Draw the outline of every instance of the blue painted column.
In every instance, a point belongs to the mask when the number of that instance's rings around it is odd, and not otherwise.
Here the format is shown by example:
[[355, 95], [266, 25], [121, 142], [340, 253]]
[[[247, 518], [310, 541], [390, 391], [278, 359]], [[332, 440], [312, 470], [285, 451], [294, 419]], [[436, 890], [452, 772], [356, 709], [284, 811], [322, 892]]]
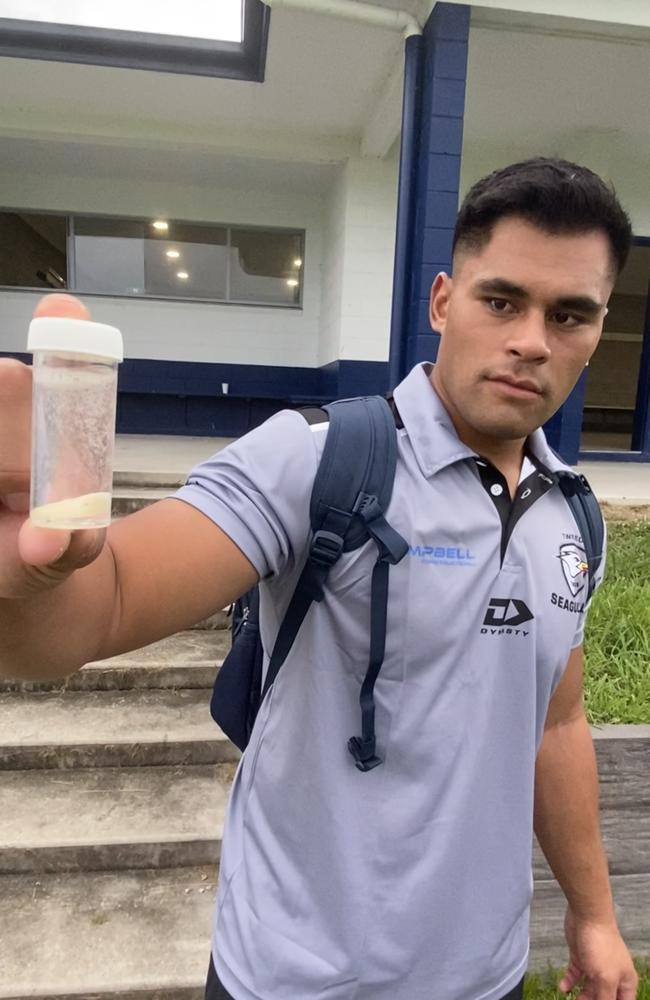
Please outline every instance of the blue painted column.
[[568, 464], [576, 465], [578, 460], [587, 376], [587, 371], [585, 370], [563, 406], [556, 412], [544, 426], [544, 430], [549, 444]]
[[428, 318], [429, 293], [432, 283], [439, 270], [450, 272], [452, 237], [458, 209], [470, 15], [470, 6], [437, 3], [424, 29], [423, 36], [424, 57], [420, 111], [419, 144], [416, 183], [410, 291], [403, 331], [402, 375], [419, 360], [436, 360], [439, 336], [431, 330]]

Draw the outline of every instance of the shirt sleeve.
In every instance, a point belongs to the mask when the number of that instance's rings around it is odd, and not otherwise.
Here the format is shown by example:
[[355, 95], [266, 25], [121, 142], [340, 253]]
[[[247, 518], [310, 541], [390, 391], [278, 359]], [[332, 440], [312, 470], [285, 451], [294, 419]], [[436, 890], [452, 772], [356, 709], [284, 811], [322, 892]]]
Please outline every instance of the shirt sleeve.
[[607, 527], [605, 522], [604, 527], [603, 550], [602, 558], [596, 574], [595, 583], [592, 595], [584, 610], [579, 616], [576, 631], [572, 645], [572, 649], [579, 647], [584, 641], [584, 635], [588, 612], [595, 594], [602, 582], [605, 574], [607, 554]]
[[306, 547], [310, 534], [309, 503], [318, 463], [316, 441], [305, 419], [297, 411], [284, 410], [193, 469], [185, 485], [173, 496], [201, 511], [224, 531], [252, 563], [262, 579], [276, 576], [286, 570], [291, 571]]

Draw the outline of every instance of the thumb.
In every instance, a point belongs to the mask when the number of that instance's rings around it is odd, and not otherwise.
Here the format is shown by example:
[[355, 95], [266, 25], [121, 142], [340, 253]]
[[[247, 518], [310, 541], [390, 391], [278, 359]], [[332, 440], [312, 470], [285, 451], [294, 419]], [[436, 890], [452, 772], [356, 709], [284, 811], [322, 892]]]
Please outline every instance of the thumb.
[[566, 973], [559, 982], [559, 990], [564, 993], [568, 993], [582, 980], [582, 971], [576, 963], [572, 961], [569, 966]]
[[29, 519], [22, 526], [19, 534], [18, 543], [20, 558], [28, 565], [39, 567], [49, 565], [58, 561], [69, 548], [72, 535], [71, 531], [40, 528], [34, 525]]
[[106, 534], [106, 529], [66, 530], [40, 528], [27, 519], [19, 531], [18, 544], [20, 557], [24, 563], [37, 569], [45, 569], [55, 571], [55, 575], [64, 577], [94, 561], [100, 553], [104, 545]]

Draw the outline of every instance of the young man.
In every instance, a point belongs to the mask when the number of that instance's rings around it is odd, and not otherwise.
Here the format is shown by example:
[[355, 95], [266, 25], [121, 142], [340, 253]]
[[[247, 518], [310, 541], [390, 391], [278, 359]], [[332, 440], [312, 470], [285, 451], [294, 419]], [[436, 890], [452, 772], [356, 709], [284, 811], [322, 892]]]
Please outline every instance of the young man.
[[[456, 230], [453, 277], [438, 274], [431, 293], [431, 323], [443, 335], [436, 366], [418, 366], [394, 392], [401, 423], [397, 472], [388, 520], [409, 542], [410, 552], [391, 572], [385, 660], [375, 688], [377, 738], [384, 764], [365, 774], [356, 769], [345, 744], [358, 727], [358, 695], [368, 658], [370, 577], [375, 557], [373, 544], [344, 555], [330, 575], [324, 600], [312, 608], [287, 661], [265, 700], [234, 783], [223, 849], [207, 1000], [496, 1000], [520, 998], [527, 961], [533, 827], [568, 900], [566, 929], [571, 961], [561, 987], [568, 992], [579, 981], [588, 1000], [634, 1000], [638, 980], [617, 927], [600, 833], [594, 750], [582, 705], [582, 646], [586, 577], [580, 557], [574, 576], [563, 570], [566, 547], [585, 553], [554, 473], [563, 465], [549, 449], [539, 426], [563, 403], [597, 346], [612, 287], [629, 251], [630, 223], [610, 190], [589, 170], [560, 161], [534, 160], [498, 171], [472, 188], [461, 209]], [[300, 414], [284, 411], [193, 472], [177, 499], [166, 500], [99, 533], [80, 532], [70, 539], [34, 528], [24, 517], [28, 481], [29, 370], [7, 361], [0, 366], [0, 664], [5, 673], [29, 677], [46, 663], [49, 676], [147, 643], [191, 624], [261, 581], [261, 634], [269, 652], [309, 543], [308, 502], [327, 428], [309, 426]], [[50, 297], [37, 312], [81, 315], [84, 307], [66, 297]]]

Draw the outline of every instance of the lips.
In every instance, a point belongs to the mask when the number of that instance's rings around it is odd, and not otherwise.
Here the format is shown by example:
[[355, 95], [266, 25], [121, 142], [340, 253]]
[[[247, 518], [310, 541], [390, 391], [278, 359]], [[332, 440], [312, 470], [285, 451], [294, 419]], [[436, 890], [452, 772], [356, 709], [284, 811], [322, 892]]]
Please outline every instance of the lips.
[[517, 379], [512, 376], [504, 374], [490, 377], [489, 381], [505, 385], [517, 390], [528, 393], [532, 393], [538, 395], [542, 395], [542, 389], [535, 381], [527, 379]]

